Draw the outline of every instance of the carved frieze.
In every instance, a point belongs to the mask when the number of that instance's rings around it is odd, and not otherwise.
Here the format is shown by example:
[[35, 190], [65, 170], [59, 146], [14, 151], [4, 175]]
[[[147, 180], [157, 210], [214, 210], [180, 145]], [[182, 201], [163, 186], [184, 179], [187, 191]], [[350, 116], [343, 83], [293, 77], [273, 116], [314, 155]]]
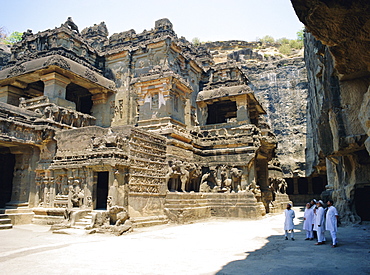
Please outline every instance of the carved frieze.
[[57, 66], [67, 70], [70, 70], [70, 66], [67, 61], [59, 56], [53, 56], [49, 58], [48, 58], [46, 62], [42, 65], [45, 66], [55, 65]]

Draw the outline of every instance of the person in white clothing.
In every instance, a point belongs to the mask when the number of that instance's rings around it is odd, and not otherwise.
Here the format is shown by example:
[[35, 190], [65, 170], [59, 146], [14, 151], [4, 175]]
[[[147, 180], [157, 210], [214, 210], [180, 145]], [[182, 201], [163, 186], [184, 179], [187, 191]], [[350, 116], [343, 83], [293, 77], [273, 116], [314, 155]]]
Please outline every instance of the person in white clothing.
[[306, 239], [304, 240], [313, 240], [313, 226], [314, 210], [315, 209], [311, 208], [311, 204], [307, 202], [306, 207], [304, 214], [304, 217], [303, 230], [306, 230]]
[[322, 200], [321, 200], [317, 202], [316, 217], [315, 215], [314, 229], [317, 233], [317, 237], [318, 241], [315, 245], [320, 245], [324, 244], [326, 240], [325, 237], [325, 209], [323, 208], [324, 204]]
[[330, 232], [332, 239], [332, 247], [336, 247], [337, 245], [337, 236], [336, 238], [337, 228], [338, 214], [337, 210], [333, 205], [333, 201], [331, 200], [330, 199], [327, 203], [328, 208], [327, 210], [326, 217], [326, 221], [325, 226], [326, 230]]
[[291, 234], [291, 240], [295, 241], [294, 240], [294, 224], [293, 219], [295, 218], [295, 214], [294, 210], [291, 209], [292, 205], [289, 203], [288, 202], [286, 210], [284, 210], [285, 216], [284, 228], [285, 232], [285, 240], [288, 240], [288, 233], [290, 230]]

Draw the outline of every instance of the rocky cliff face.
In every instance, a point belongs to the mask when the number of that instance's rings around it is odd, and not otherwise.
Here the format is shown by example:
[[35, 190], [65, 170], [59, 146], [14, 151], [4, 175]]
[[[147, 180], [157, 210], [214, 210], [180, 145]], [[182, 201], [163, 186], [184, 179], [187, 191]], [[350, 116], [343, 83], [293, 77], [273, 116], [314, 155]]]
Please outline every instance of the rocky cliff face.
[[366, 1], [327, 1], [291, 0], [299, 18], [305, 25], [308, 31], [305, 38], [305, 57], [309, 79], [307, 125], [307, 164], [309, 173], [326, 171], [330, 193], [339, 211], [342, 221], [357, 222], [360, 217], [364, 220], [370, 220], [368, 213], [370, 192], [370, 141], [369, 134], [370, 120], [369, 89], [370, 79], [369, 38], [370, 24], [370, 3]]
[[303, 56], [297, 51], [293, 57], [282, 56], [277, 50], [276, 45], [270, 45], [264, 48], [260, 42], [232, 41], [218, 42], [206, 43], [205, 46], [210, 49], [216, 62], [236, 61], [246, 74], [251, 82], [251, 86], [254, 91], [257, 98], [267, 112], [267, 118], [278, 141], [278, 147], [276, 152], [281, 164], [285, 177], [290, 177], [294, 175], [304, 176], [305, 172], [306, 124], [307, 75]]

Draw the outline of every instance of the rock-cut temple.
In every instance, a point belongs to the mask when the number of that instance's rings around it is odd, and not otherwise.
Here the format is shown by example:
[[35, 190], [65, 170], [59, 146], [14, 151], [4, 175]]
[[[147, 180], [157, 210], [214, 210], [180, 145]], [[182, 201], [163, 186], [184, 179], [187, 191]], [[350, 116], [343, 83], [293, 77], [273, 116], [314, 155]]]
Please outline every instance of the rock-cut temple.
[[276, 139], [265, 119], [265, 111], [254, 95], [247, 77], [235, 63], [228, 62], [215, 64], [208, 50], [200, 46], [195, 46], [182, 37], [178, 38], [170, 21], [166, 19], [157, 20], [153, 29], [139, 33], [132, 30], [110, 35], [104, 22], [80, 31], [70, 18], [59, 27], [34, 34], [29, 30], [23, 34], [22, 40], [12, 46], [11, 52], [0, 61], [0, 207], [13, 223], [35, 223], [52, 224], [63, 220], [66, 212], [84, 213], [84, 217], [114, 208], [124, 209], [136, 224], [171, 220], [177, 222], [210, 217], [230, 217], [257, 218], [268, 212], [280, 211], [289, 200], [279, 164], [275, 157]]

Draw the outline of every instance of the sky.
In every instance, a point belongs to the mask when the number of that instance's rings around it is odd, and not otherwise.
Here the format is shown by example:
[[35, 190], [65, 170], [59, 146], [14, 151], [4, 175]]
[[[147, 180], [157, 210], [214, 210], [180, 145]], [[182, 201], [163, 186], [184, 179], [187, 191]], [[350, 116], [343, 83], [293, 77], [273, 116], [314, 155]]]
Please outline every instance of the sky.
[[116, 33], [133, 29], [138, 33], [153, 28], [156, 20], [167, 17], [172, 23], [175, 31], [179, 37], [183, 36], [191, 41], [195, 37], [199, 38], [201, 42], [210, 41], [243, 40], [253, 41], [266, 35], [270, 35], [276, 39], [284, 37], [295, 40], [297, 32], [304, 26], [298, 19], [289, 0], [147, 0], [89, 0], [0, 0], [1, 11], [0, 16], [0, 27], [4, 27], [9, 33], [16, 31], [23, 32], [30, 28], [34, 33], [59, 26], [66, 21], [67, 17], [71, 16], [81, 31], [84, 28], [105, 21], [110, 35]]

